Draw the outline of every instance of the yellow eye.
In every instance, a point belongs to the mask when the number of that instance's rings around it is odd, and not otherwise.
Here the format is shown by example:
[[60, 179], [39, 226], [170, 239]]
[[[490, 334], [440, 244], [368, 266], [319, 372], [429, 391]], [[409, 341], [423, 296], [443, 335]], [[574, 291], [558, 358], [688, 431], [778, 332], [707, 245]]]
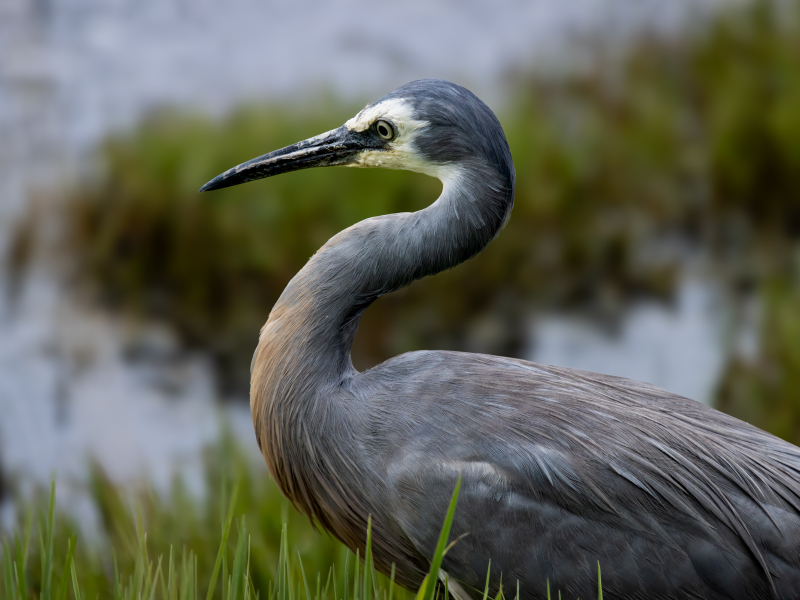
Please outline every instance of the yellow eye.
[[374, 125], [376, 131], [381, 138], [387, 140], [392, 140], [395, 136], [395, 132], [392, 124], [385, 120], [381, 119], [376, 121]]

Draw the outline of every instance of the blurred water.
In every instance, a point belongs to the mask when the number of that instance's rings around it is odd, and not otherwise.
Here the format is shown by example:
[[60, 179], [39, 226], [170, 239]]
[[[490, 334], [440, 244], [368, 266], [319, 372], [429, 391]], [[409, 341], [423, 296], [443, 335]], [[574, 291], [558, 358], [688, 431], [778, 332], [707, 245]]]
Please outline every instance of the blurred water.
[[[165, 492], [177, 472], [190, 490], [201, 493], [203, 482], [202, 450], [218, 440], [224, 423], [245, 449], [258, 456], [247, 405], [220, 406], [216, 401], [211, 366], [204, 356], [183, 354], [168, 329], [151, 325], [143, 330], [61, 295], [56, 280], [45, 270], [33, 268], [14, 302], [0, 307], [0, 446], [3, 468], [24, 495], [57, 477], [60, 501], [84, 513], [84, 521], [90, 524], [94, 516], [83, 494], [91, 461], [97, 461], [116, 482], [146, 481], [157, 489]], [[13, 518], [13, 510], [0, 515], [0, 529]], [[0, 284], [0, 298], [5, 290]]]
[[[541, 69], [577, 59], [574, 45], [594, 35], [621, 40], [648, 27], [671, 31], [699, 18], [723, 0], [590, 0], [415, 1], [399, 4], [360, 0], [332, 3], [319, 0], [270, 1], [152, 0], [2, 0], [0, 12], [0, 255], [6, 247], [9, 229], [38, 189], [50, 189], [71, 178], [86, 152], [111, 130], [126, 127], [157, 106], [172, 104], [218, 113], [246, 99], [273, 98], [295, 100], [327, 90], [343, 98], [368, 100], [412, 79], [438, 76], [462, 82], [495, 106], [504, 100], [512, 76], [538, 63]], [[85, 478], [87, 455], [95, 456], [117, 481], [130, 480], [145, 472], [160, 486], [177, 470], [197, 480], [199, 450], [217, 436], [220, 410], [215, 404], [210, 369], [203, 356], [179, 356], [167, 329], [131, 333], [123, 322], [84, 307], [66, 291], [58, 264], [49, 257], [36, 261], [15, 301], [8, 302], [8, 278], [0, 278], [0, 462], [22, 484], [46, 481], [57, 472], [63, 484]], [[640, 309], [625, 317], [619, 337], [602, 337], [559, 316], [538, 320], [533, 359], [618, 373], [650, 381], [704, 400], [722, 361], [716, 321], [689, 300], [673, 309]], [[246, 447], [254, 447], [246, 410], [232, 409], [229, 416]], [[687, 375], [700, 364], [703, 375]], [[697, 354], [692, 361], [687, 345]]]
[[732, 312], [730, 295], [718, 289], [709, 280], [690, 275], [680, 283], [674, 304], [668, 306], [654, 301], [643, 301], [633, 305], [617, 323], [592, 321], [585, 315], [554, 314], [538, 316], [530, 331], [531, 346], [526, 354], [529, 359], [537, 363], [558, 365], [645, 381], [683, 396], [707, 403], [711, 401], [722, 369], [725, 365], [726, 352], [735, 351], [738, 356], [753, 356], [756, 352], [759, 313], [758, 306], [751, 302], [743, 311]]

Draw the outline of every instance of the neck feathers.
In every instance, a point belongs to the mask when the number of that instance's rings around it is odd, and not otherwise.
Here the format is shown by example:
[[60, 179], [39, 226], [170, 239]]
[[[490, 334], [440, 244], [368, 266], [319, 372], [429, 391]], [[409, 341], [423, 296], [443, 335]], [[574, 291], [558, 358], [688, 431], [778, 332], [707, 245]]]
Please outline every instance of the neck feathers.
[[350, 350], [362, 312], [381, 295], [400, 289], [415, 280], [453, 267], [474, 256], [490, 243], [508, 219], [513, 204], [514, 186], [514, 168], [502, 170], [484, 161], [461, 162], [444, 180], [443, 192], [434, 204], [418, 212], [394, 214], [367, 219], [337, 234], [318, 251], [288, 285], [273, 309], [261, 333], [251, 370], [251, 409], [257, 438], [271, 471], [284, 491], [292, 495], [280, 479], [279, 472], [284, 471], [276, 461], [288, 460], [282, 432], [301, 425], [311, 412], [321, 408], [320, 396], [357, 374], [350, 359]]

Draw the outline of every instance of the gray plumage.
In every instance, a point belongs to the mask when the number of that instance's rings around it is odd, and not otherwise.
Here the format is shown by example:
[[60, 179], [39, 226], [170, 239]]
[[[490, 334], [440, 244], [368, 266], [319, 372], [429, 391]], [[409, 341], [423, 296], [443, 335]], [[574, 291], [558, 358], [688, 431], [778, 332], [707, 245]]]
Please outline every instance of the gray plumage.
[[800, 448], [706, 406], [641, 382], [489, 355], [429, 351], [404, 354], [359, 374], [351, 365], [350, 349], [361, 314], [376, 298], [471, 258], [491, 241], [509, 217], [514, 197], [514, 167], [502, 128], [491, 110], [463, 87], [435, 79], [409, 83], [371, 105], [338, 129], [242, 164], [207, 183], [205, 191], [311, 166], [344, 165], [408, 168], [440, 177], [445, 184], [440, 199], [421, 211], [370, 218], [338, 234], [320, 249], [287, 286], [262, 330], [252, 366], [251, 407], [257, 440], [274, 479], [293, 504], [353, 549], [364, 549], [368, 516], [372, 515], [375, 562], [384, 573], [396, 564], [398, 582], [414, 590], [422, 583], [458, 476], [463, 480], [451, 538], [461, 536], [442, 566], [458, 596], [480, 598], [490, 559], [492, 595], [502, 582], [526, 598], [545, 598], [547, 584], [565, 598], [597, 596], [597, 564], [602, 565], [604, 598], [800, 599]]

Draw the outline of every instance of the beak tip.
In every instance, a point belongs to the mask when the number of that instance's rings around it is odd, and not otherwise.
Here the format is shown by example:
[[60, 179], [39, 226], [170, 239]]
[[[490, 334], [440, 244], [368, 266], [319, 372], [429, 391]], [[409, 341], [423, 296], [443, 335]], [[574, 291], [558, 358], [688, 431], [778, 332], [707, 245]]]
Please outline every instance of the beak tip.
[[201, 192], [205, 192], [214, 190], [219, 189], [219, 180], [218, 182], [219, 177], [216, 177], [205, 184], [197, 191]]
[[199, 190], [199, 192], [204, 192], [213, 191], [233, 186], [249, 181], [249, 179], [245, 179], [235, 170], [239, 167], [231, 169], [215, 177], [202, 186]]

